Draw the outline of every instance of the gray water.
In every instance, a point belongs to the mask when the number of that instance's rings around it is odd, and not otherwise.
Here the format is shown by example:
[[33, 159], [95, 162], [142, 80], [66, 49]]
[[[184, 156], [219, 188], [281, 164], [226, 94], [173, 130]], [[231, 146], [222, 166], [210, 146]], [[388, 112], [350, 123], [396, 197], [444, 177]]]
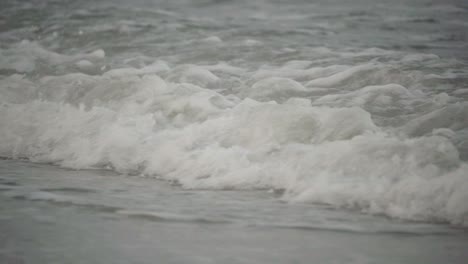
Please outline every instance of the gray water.
[[465, 263], [468, 258], [468, 103], [468, 3], [461, 0], [439, 1], [415, 0], [387, 2], [382, 0], [330, 1], [188, 1], [110, 1], [0, 1], [0, 241], [0, 262], [13, 263]]
[[326, 205], [290, 204], [279, 201], [274, 193], [260, 192], [185, 190], [170, 184], [136, 176], [125, 176], [103, 171], [71, 171], [43, 165], [11, 161], [0, 161], [1, 211], [0, 226], [2, 246], [0, 257], [7, 263], [442, 263], [464, 263], [468, 256], [466, 249], [468, 238], [466, 230], [439, 225], [394, 220], [334, 209]]

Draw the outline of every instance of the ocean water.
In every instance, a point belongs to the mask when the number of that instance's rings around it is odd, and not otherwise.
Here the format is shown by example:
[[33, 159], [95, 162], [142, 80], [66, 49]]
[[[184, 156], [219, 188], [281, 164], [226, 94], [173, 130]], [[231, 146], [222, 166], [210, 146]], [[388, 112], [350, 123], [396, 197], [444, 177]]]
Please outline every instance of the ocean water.
[[1, 0], [0, 9], [0, 258], [9, 263], [465, 263], [468, 256], [468, 73], [468, 2], [460, 0], [356, 1], [203, 0], [71, 1], [33, 1]]

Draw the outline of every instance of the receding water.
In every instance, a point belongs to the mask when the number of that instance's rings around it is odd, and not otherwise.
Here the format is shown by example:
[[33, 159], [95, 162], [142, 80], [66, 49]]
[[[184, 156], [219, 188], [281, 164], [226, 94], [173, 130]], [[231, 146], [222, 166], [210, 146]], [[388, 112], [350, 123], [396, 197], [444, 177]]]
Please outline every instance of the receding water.
[[7, 263], [442, 263], [464, 263], [467, 257], [468, 233], [463, 229], [418, 222], [397, 221], [384, 217], [370, 216], [350, 211], [338, 210], [326, 205], [303, 203], [286, 203], [279, 200], [275, 193], [256, 191], [232, 191], [186, 190], [168, 183], [138, 176], [127, 176], [99, 170], [71, 171], [49, 166], [13, 161], [0, 161], [1, 208], [0, 225], [2, 248], [0, 258]]

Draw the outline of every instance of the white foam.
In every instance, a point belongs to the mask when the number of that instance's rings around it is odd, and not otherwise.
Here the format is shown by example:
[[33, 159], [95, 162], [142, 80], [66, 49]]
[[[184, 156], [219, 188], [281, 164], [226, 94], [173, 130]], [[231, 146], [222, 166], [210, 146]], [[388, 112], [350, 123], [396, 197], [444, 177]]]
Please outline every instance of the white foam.
[[43, 69], [37, 69], [37, 65], [45, 65], [49, 67], [63, 67], [67, 65], [72, 65], [81, 61], [87, 60], [92, 61], [102, 60], [105, 56], [104, 50], [100, 49], [88, 54], [81, 54], [65, 55], [48, 50], [44, 48], [36, 42], [32, 42], [27, 40], [23, 40], [14, 47], [7, 49], [0, 49], [0, 70], [13, 70], [20, 73], [30, 73], [37, 70], [45, 70]]
[[211, 36], [206, 38], [205, 38], [201, 40], [201, 41], [212, 44], [217, 44], [222, 43], [221, 37], [220, 39], [218, 36]]
[[94, 70], [95, 70], [95, 65], [91, 62], [87, 60], [81, 60], [77, 62], [76, 61], [76, 65], [81, 71], [90, 72]]
[[101, 59], [105, 57], [105, 52], [103, 51], [105, 50], [100, 49], [96, 50], [86, 55], [88, 57], [92, 58]]
[[[269, 65], [259, 70], [250, 70], [222, 63], [211, 65], [179, 65], [173, 68], [161, 60], [144, 67], [112, 69], [102, 75], [92, 76], [80, 73], [43, 77], [33, 81], [18, 74], [3, 78], [0, 83], [0, 157], [26, 157], [37, 162], [50, 162], [72, 168], [110, 168], [123, 173], [139, 173], [179, 182], [185, 188], [285, 189], [284, 200], [319, 202], [407, 219], [447, 221], [459, 225], [468, 225], [468, 166], [459, 157], [459, 152], [452, 142], [460, 138], [460, 131], [467, 130], [466, 103], [453, 103], [447, 94], [432, 95], [398, 84], [369, 85], [359, 87], [359, 83], [368, 83], [364, 72], [372, 78], [383, 76], [387, 71], [379, 72], [381, 65], [311, 67], [311, 61], [293, 61], [276, 67]], [[378, 117], [396, 109], [403, 109], [403, 126], [387, 128], [377, 124]], [[346, 86], [349, 80], [355, 80], [353, 89], [344, 88], [338, 93], [315, 97], [319, 92], [338, 91], [327, 87]], [[220, 86], [233, 78], [240, 84], [233, 92]], [[37, 199], [57, 199], [43, 194], [36, 194]], [[103, 54], [95, 54], [94, 58], [103, 58]]]
[[251, 39], [247, 39], [243, 41], [243, 44], [246, 46], [258, 46], [262, 45], [262, 42], [257, 40]]
[[365, 65], [356, 66], [330, 76], [318, 78], [310, 81], [305, 85], [308, 87], [331, 87], [336, 86], [341, 83], [354, 76], [358, 73], [361, 72], [369, 71], [375, 68], [377, 66], [370, 64], [363, 64]]
[[291, 79], [285, 78], [275, 77], [271, 77], [259, 81], [253, 84], [251, 88], [247, 92], [247, 96], [251, 98], [263, 101], [276, 100], [283, 101], [288, 98], [294, 96], [300, 95], [305, 93], [306, 89], [299, 83]]
[[464, 102], [462, 103], [458, 103], [452, 104], [443, 108], [437, 109], [427, 114], [416, 117], [406, 124], [403, 128], [406, 134], [411, 135], [418, 135], [418, 136], [426, 134], [437, 128], [449, 128], [456, 131], [456, 130], [467, 129], [468, 127], [468, 103]]
[[178, 82], [194, 84], [203, 87], [205, 87], [219, 80], [219, 78], [211, 72], [208, 69], [193, 65], [184, 65], [178, 67], [174, 69], [168, 77], [168, 80], [172, 82]]

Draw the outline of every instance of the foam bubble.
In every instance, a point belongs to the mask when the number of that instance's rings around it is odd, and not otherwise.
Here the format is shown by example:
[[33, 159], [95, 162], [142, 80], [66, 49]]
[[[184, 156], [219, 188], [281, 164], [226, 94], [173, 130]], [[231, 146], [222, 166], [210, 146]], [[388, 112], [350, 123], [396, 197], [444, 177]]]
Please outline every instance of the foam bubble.
[[[100, 49], [88, 54], [81, 54], [67, 55], [54, 52], [46, 49], [36, 42], [32, 42], [27, 40], [23, 40], [18, 44], [7, 49], [0, 49], [0, 70], [13, 70], [19, 73], [30, 73], [36, 71], [47, 72], [55, 68], [83, 64], [86, 60], [93, 61], [102, 60], [105, 55], [104, 51]], [[37, 68], [39, 65], [44, 67]]]
[[291, 79], [285, 78], [275, 77], [271, 77], [259, 81], [253, 84], [250, 90], [247, 91], [247, 95], [248, 97], [263, 101], [274, 100], [283, 101], [289, 98], [289, 97], [298, 96], [305, 93], [306, 89], [299, 83]]
[[93, 72], [91, 71], [95, 70], [95, 65], [91, 62], [87, 60], [81, 60], [77, 62], [76, 61], [76, 65], [81, 71], [88, 72]]

